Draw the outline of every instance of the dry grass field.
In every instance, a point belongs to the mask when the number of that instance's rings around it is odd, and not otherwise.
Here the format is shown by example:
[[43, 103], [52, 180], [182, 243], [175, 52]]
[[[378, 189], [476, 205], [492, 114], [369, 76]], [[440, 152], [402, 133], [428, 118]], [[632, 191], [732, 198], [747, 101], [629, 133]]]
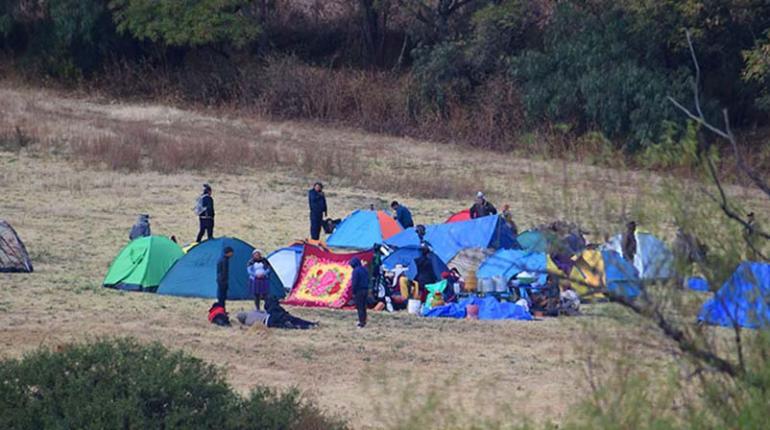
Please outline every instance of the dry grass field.
[[[466, 417], [474, 410], [488, 417], [526, 416], [536, 422], [558, 421], [589, 392], [584, 375], [587, 355], [595, 354], [602, 343], [625, 345], [651, 373], [670, 357], [655, 347], [661, 340], [612, 305], [588, 306], [584, 316], [531, 322], [484, 322], [425, 320], [403, 314], [375, 314], [367, 330], [355, 330], [353, 312], [289, 309], [300, 316], [321, 322], [318, 330], [288, 331], [212, 327], [205, 318], [210, 301], [117, 292], [99, 286], [111, 260], [125, 243], [136, 213], [151, 213], [153, 233], [177, 236], [182, 242], [193, 240], [197, 225], [191, 209], [202, 182], [213, 184], [217, 210], [216, 235], [237, 236], [268, 251], [307, 235], [306, 190], [316, 178], [327, 182], [331, 215], [342, 217], [351, 210], [374, 204], [380, 208], [395, 197], [410, 207], [419, 223], [435, 222], [468, 205], [476, 189], [484, 189], [496, 205], [510, 204], [521, 228], [560, 218], [579, 222], [598, 237], [618, 230], [625, 218], [634, 217], [669, 235], [671, 222], [659, 209], [665, 181], [653, 175], [558, 162], [523, 159], [501, 154], [321, 127], [313, 124], [277, 123], [220, 112], [189, 112], [168, 107], [68, 98], [52, 92], [0, 86], [0, 131], [12, 136], [15, 126], [37, 142], [20, 151], [0, 151], [0, 215], [17, 229], [35, 261], [34, 275], [0, 275], [0, 356], [17, 356], [35, 348], [107, 336], [130, 336], [179, 348], [223, 367], [232, 386], [244, 392], [257, 385], [300, 388], [324, 407], [349, 419], [354, 428], [380, 428], [420, 411], [428, 394], [437, 392]], [[175, 162], [174, 144], [221, 147], [209, 168], [180, 168]], [[88, 153], [135, 143], [143, 163], [116, 170]], [[752, 201], [751, 192], [734, 187], [730, 191]], [[230, 312], [249, 308], [250, 302], [232, 303]]]

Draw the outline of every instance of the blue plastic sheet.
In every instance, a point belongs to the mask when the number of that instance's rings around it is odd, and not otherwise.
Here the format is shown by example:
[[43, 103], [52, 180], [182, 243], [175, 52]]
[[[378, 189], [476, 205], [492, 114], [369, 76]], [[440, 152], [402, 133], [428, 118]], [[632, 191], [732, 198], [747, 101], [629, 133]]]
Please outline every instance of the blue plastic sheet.
[[503, 319], [518, 320], [533, 320], [532, 315], [525, 308], [514, 303], [506, 302], [501, 302], [493, 297], [489, 296], [483, 298], [473, 297], [464, 299], [457, 303], [449, 304], [433, 308], [424, 313], [424, 317], [465, 318], [467, 306], [473, 304], [479, 306], [479, 320], [499, 320]]
[[[518, 244], [512, 230], [502, 218], [496, 215], [488, 216], [467, 221], [445, 224], [430, 225], [426, 226], [425, 240], [429, 242], [434, 252], [447, 264], [459, 251], [469, 248], [517, 248]], [[414, 228], [410, 228], [384, 241], [389, 245], [398, 248], [411, 246], [416, 247], [421, 244]]]

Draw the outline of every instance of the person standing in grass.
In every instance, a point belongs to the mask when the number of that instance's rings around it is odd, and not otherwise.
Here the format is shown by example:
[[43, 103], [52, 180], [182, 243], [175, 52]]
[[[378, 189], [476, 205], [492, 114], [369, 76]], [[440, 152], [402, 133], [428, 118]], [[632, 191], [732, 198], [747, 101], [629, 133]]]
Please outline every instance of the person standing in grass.
[[623, 256], [629, 263], [633, 264], [637, 249], [636, 230], [636, 225], [635, 221], [631, 221], [626, 224], [627, 230], [622, 240], [622, 246]]
[[224, 248], [223, 253], [217, 264], [217, 302], [223, 309], [225, 307], [229, 286], [229, 269], [230, 259], [234, 253], [233, 248], [228, 246]]
[[470, 215], [471, 219], [481, 218], [485, 216], [497, 214], [497, 209], [488, 201], [487, 201], [483, 192], [479, 191], [476, 196], [475, 204], [470, 208]]
[[214, 201], [212, 195], [212, 187], [208, 184], [204, 184], [202, 193], [196, 204], [196, 212], [199, 218], [199, 230], [196, 241], [200, 243], [205, 232], [208, 240], [213, 238], [215, 210], [214, 209]]
[[313, 187], [313, 188], [308, 191], [308, 195], [310, 215], [310, 235], [312, 240], [319, 240], [324, 217], [327, 213], [327, 206], [325, 196], [323, 190], [323, 184], [320, 182], [316, 182]]
[[391, 208], [395, 213], [394, 218], [404, 229], [409, 228], [414, 226], [414, 224], [411, 212], [407, 207], [400, 204], [396, 201], [391, 202]]
[[350, 264], [353, 269], [351, 280], [354, 297], [354, 302], [357, 310], [358, 318], [357, 328], [365, 328], [367, 321], [367, 299], [369, 288], [369, 272], [362, 264], [359, 258], [355, 257], [351, 259]]

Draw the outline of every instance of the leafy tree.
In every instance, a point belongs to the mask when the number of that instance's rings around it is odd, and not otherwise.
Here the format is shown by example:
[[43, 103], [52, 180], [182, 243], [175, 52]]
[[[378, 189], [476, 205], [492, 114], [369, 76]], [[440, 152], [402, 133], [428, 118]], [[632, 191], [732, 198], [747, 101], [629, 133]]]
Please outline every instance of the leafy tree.
[[23, 65], [33, 72], [72, 80], [94, 71], [101, 65], [104, 59], [115, 47], [117, 40], [110, 14], [105, 0], [47, 0], [33, 3], [25, 0], [9, 0], [0, 7], [0, 35], [15, 41], [12, 48], [21, 58]]
[[752, 49], [744, 51], [745, 67], [742, 74], [742, 78], [746, 81], [755, 83], [759, 85], [759, 95], [757, 98], [757, 103], [760, 108], [766, 111], [770, 111], [770, 88], [767, 87], [770, 83], [770, 30], [765, 33], [764, 38], [758, 41]]
[[254, 40], [260, 34], [260, 29], [257, 11], [252, 9], [252, 1], [244, 0], [112, 0], [110, 4], [118, 30], [123, 33], [127, 32], [139, 39], [180, 47], [192, 47], [219, 43], [232, 44], [237, 47], [241, 47]]
[[556, 11], [552, 21], [545, 31], [542, 50], [529, 50], [511, 60], [511, 75], [522, 87], [525, 108], [531, 119], [574, 123], [584, 130], [597, 128], [607, 136], [615, 139], [628, 137], [632, 148], [655, 141], [662, 131], [663, 122], [674, 118], [674, 109], [666, 99], [669, 94], [680, 95], [685, 83], [686, 70], [667, 70], [656, 58], [655, 53], [645, 49], [643, 41], [635, 40], [630, 28], [628, 16], [621, 9], [604, 9], [599, 16], [570, 4], [563, 4]]

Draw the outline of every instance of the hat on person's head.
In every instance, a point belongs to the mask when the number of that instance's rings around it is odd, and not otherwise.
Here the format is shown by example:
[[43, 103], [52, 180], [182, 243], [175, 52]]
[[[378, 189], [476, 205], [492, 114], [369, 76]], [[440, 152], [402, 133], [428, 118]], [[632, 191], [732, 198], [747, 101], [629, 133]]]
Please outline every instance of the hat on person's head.
[[257, 253], [261, 255], [264, 255], [263, 251], [259, 249], [254, 249], [252, 253], [252, 256], [256, 255]]
[[206, 191], [211, 191], [211, 187], [208, 183], [204, 183], [203, 186], [203, 190]]
[[476, 198], [481, 198], [481, 199], [485, 198], [485, 196], [483, 192], [479, 191], [478, 193], [477, 191]]

